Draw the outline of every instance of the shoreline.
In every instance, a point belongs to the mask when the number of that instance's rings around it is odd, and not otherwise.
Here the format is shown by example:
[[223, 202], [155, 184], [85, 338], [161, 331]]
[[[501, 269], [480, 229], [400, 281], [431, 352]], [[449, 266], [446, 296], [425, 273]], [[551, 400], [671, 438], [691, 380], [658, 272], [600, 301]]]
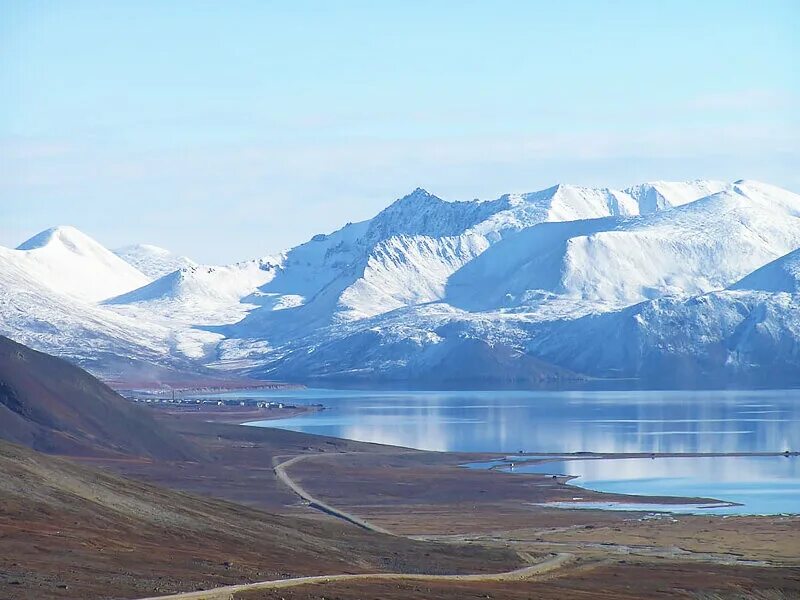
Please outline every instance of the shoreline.
[[[781, 516], [719, 518], [715, 515], [655, 515], [642, 512], [571, 508], [567, 510], [532, 503], [567, 501], [580, 494], [587, 500], [651, 503], [655, 513], [662, 498], [582, 492], [542, 474], [502, 477], [500, 473], [462, 468], [463, 462], [504, 458], [502, 453], [432, 452], [302, 433], [278, 428], [242, 426], [241, 411], [208, 415], [212, 422], [156, 409], [159, 420], [199, 449], [197, 460], [179, 462], [131, 461], [102, 458], [80, 461], [133, 479], [175, 490], [197, 498], [210, 497], [271, 514], [280, 521], [296, 519], [312, 528], [324, 527], [392, 549], [370, 554], [389, 559], [379, 570], [392, 570], [394, 551], [410, 543], [429, 542], [446, 551], [463, 544], [483, 570], [485, 552], [507, 550], [538, 556], [567, 552], [575, 555], [578, 564], [615, 564], [621, 578], [637, 568], [660, 572], [666, 564], [675, 580], [682, 581], [700, 572], [705, 582], [709, 572], [723, 568], [744, 569], [758, 563], [759, 575], [773, 581], [780, 568], [800, 568], [795, 549], [800, 518]], [[230, 577], [242, 558], [223, 570], [206, 589], [227, 584], [271, 579], [247, 574]], [[302, 576], [319, 574], [317, 566], [292, 565], [285, 573]], [[617, 574], [602, 574], [597, 585], [606, 586], [619, 581]], [[643, 579], [634, 574], [624, 581], [637, 586]], [[363, 524], [395, 534], [390, 536], [363, 528]], [[186, 591], [194, 588], [188, 582], [169, 591]], [[279, 473], [283, 472], [301, 493], [287, 485]], [[354, 597], [376, 597], [371, 591]], [[217, 562], [231, 560], [227, 554]]]
[[160, 387], [134, 386], [129, 382], [104, 382], [122, 396], [135, 395], [151, 396], [160, 398], [174, 393], [221, 394], [250, 391], [283, 391], [304, 390], [309, 388], [304, 384], [288, 382], [270, 381], [244, 381], [238, 382], [234, 380], [222, 382], [212, 382], [220, 384], [216, 385], [211, 383], [198, 385], [167, 385]]
[[302, 405], [279, 408], [260, 408], [249, 406], [186, 405], [154, 404], [147, 408], [161, 415], [168, 415], [178, 420], [199, 420], [211, 423], [246, 426], [255, 426], [248, 423], [286, 419], [318, 412], [326, 409], [323, 405]]
[[[670, 496], [652, 496], [646, 493], [601, 490], [593, 486], [591, 481], [580, 483], [581, 476], [564, 472], [532, 471], [514, 471], [514, 466], [537, 465], [545, 465], [556, 462], [564, 463], [564, 468], [569, 469], [569, 463], [575, 461], [632, 460], [651, 460], [671, 458], [685, 459], [698, 458], [727, 458], [748, 457], [791, 458], [798, 457], [799, 452], [777, 452], [687, 453], [608, 453], [602, 454], [566, 453], [556, 456], [542, 455], [532, 460], [519, 460], [519, 458], [532, 455], [506, 456], [487, 467], [474, 467], [469, 464], [461, 465], [467, 468], [476, 468], [516, 476], [535, 473], [545, 475], [583, 492], [595, 494], [608, 494], [637, 497], [637, 501], [611, 500], [605, 502], [577, 497], [571, 501], [550, 503], [539, 503], [540, 506], [564, 509], [630, 511], [648, 511], [647, 505], [653, 505], [652, 512], [660, 512], [672, 514], [689, 514], [729, 518], [733, 516], [755, 516], [800, 515], [800, 510], [777, 512], [740, 512], [714, 512], [720, 510], [750, 506], [748, 502], [705, 496], [692, 497], [680, 495]], [[658, 498], [658, 502], [646, 500], [647, 498]]]
[[[694, 496], [662, 496], [642, 495], [634, 493], [607, 492], [572, 483], [581, 476], [559, 473], [535, 473], [570, 487], [594, 495], [611, 496], [615, 499], [602, 500], [598, 499], [574, 502], [562, 502], [563, 506], [557, 506], [562, 510], [614, 510], [622, 512], [626, 511], [625, 505], [636, 506], [650, 504], [654, 506], [653, 512], [663, 512], [673, 514], [695, 514], [729, 518], [733, 516], [747, 516], [713, 513], [713, 509], [745, 506], [741, 503], [717, 498]], [[475, 456], [485, 460], [475, 462], [495, 462], [502, 463], [480, 470], [491, 471], [515, 476], [526, 475], [534, 475], [534, 473], [516, 473], [502, 468], [507, 465], [514, 465], [515, 459], [526, 458], [521, 464], [544, 464], [557, 461], [642, 459], [675, 458], [792, 457], [800, 456], [800, 452], [772, 452], [766, 451], [717, 453], [690, 452], [684, 453], [671, 452], [657, 453], [646, 452], [602, 453], [581, 451], [569, 453], [526, 452], [517, 454], [473, 452], [455, 452], [445, 451], [436, 453], [456, 457]], [[656, 508], [665, 506], [684, 507], [696, 506], [701, 508], [708, 507], [709, 512], [687, 513], [670, 513], [669, 508], [660, 511]], [[431, 452], [427, 450], [382, 444], [378, 445], [398, 450], [411, 450], [419, 452]], [[590, 509], [580, 504], [600, 504], [604, 502], [613, 505], [622, 505], [618, 508], [594, 507]], [[316, 411], [302, 411], [285, 417], [275, 415], [274, 420], [309, 414]], [[336, 438], [347, 442], [366, 443], [347, 438]], [[248, 424], [253, 421], [236, 423], [245, 426], [257, 426]], [[468, 463], [462, 463], [457, 466], [467, 468]], [[559, 503], [549, 505], [545, 503], [543, 507], [554, 506]]]
[[[601, 498], [576, 501], [562, 501], [542, 506], [557, 506], [563, 510], [588, 510], [587, 504], [592, 504], [594, 510], [610, 511], [644, 510], [626, 507], [653, 505], [653, 512], [671, 512], [675, 514], [694, 514], [721, 517], [745, 516], [749, 513], [715, 512], [715, 509], [725, 509], [748, 506], [750, 502], [742, 502], [708, 496], [658, 495], [639, 493], [632, 489], [626, 492], [606, 491], [577, 483], [580, 476], [567, 473], [545, 473], [540, 474], [572, 489]], [[502, 463], [483, 469], [518, 476], [525, 473], [513, 472], [513, 464], [518, 461], [523, 464], [542, 464], [555, 461], [604, 460], [686, 458], [782, 457], [788, 458], [800, 456], [800, 451], [776, 451], [724, 452], [600, 452], [591, 451], [559, 452], [458, 452], [446, 451], [438, 453], [453, 456], [479, 456], [484, 461]], [[203, 410], [166, 410], [167, 414], [185, 418], [196, 415], [211, 423], [231, 424], [258, 428], [257, 422], [282, 420], [306, 415], [326, 409], [322, 404], [293, 406], [279, 409], [255, 409], [251, 407], [223, 407], [219, 410], [210, 409], [203, 405]], [[755, 512], [749, 515], [800, 515], [799, 511]], [[697, 506], [708, 510], [694, 513], [680, 512], [685, 507]], [[408, 448], [377, 443], [396, 450], [430, 451], [417, 448]], [[259, 387], [229, 389], [229, 393], [249, 389], [274, 389]], [[333, 438], [352, 443], [366, 443], [358, 440], [346, 438]], [[674, 512], [667, 509], [659, 511], [657, 507], [675, 507]], [[274, 429], [278, 428], [266, 424], [264, 427]], [[506, 470], [504, 465], [511, 465], [511, 470]]]
[[[548, 585], [585, 587], [575, 597], [560, 589], [550, 599], [591, 596], [582, 591], [614, 590], [608, 597], [667, 597], [662, 591], [691, 587], [716, 590], [710, 580], [777, 590], [800, 582], [800, 559], [797, 553], [800, 517], [664, 513], [662, 504], [712, 500], [597, 492], [569, 485], [572, 478], [520, 473], [505, 478], [497, 469], [466, 469], [459, 465], [470, 461], [531, 462], [710, 456], [711, 472], [728, 456], [769, 456], [776, 463], [784, 452], [692, 453], [573, 453], [433, 452], [280, 429], [281, 419], [309, 414], [323, 407], [308, 405], [268, 409], [239, 405], [239, 398], [228, 405], [160, 402], [139, 405], [189, 448], [185, 456], [175, 460], [125, 455], [52, 458], [12, 447], [5, 471], [15, 478], [21, 465], [32, 472], [20, 481], [37, 483], [37, 494], [23, 495], [0, 516], [5, 562], [0, 558], [0, 589], [10, 590], [10, 598], [66, 596], [59, 584], [68, 585], [68, 597], [161, 597], [181, 591], [189, 598], [235, 596], [244, 600], [310, 600], [321, 596], [348, 599], [433, 597], [449, 600], [481, 596], [527, 599]], [[511, 583], [484, 580], [518, 567], [520, 560], [534, 562], [556, 555], [574, 556], [574, 562], [537, 582]], [[427, 578], [442, 573], [480, 574], [480, 580]], [[610, 510], [600, 504], [609, 502], [646, 505]], [[578, 497], [596, 505], [557, 507]], [[364, 574], [363, 579], [331, 579], [327, 574]], [[391, 429], [385, 439], [425, 441], [422, 437], [393, 436]], [[670, 471], [642, 465], [642, 475]], [[271, 400], [303, 402], [303, 394]], [[295, 591], [271, 589], [289, 580]], [[385, 579], [384, 573], [403, 573], [403, 580]], [[245, 425], [253, 420], [267, 421], [261, 428]], [[18, 582], [18, 588], [3, 588], [8, 581]], [[356, 429], [333, 430], [358, 435]], [[21, 461], [12, 454], [31, 457]]]

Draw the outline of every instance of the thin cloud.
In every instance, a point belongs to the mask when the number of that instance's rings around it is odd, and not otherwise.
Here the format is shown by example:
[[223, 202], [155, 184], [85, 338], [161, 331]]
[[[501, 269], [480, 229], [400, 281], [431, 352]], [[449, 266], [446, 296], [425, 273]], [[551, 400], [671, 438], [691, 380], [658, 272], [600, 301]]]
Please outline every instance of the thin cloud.
[[779, 109], [797, 105], [800, 98], [787, 92], [774, 90], [747, 89], [727, 92], [708, 93], [696, 96], [687, 103], [687, 107], [691, 109], [707, 111], [715, 110], [738, 111]]

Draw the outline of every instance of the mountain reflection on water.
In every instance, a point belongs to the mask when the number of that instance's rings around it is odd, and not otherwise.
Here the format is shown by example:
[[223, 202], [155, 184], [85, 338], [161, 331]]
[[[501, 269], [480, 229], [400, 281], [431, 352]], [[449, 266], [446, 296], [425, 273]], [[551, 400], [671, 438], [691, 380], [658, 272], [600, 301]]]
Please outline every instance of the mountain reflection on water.
[[800, 449], [800, 394], [793, 390], [725, 391], [567, 391], [563, 392], [541, 391], [412, 392], [349, 390], [312, 390], [285, 392], [252, 392], [247, 395], [262, 395], [292, 403], [322, 403], [327, 410], [295, 418], [264, 422], [260, 425], [366, 441], [440, 451], [539, 452], [760, 452], [779, 452]]

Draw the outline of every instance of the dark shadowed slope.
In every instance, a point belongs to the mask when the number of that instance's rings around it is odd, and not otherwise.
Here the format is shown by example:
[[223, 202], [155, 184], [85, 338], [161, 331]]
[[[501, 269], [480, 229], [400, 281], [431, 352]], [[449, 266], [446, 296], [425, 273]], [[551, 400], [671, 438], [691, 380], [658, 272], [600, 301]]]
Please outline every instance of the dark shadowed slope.
[[0, 438], [25, 445], [44, 452], [83, 455], [116, 453], [165, 459], [185, 459], [193, 457], [193, 449], [189, 444], [157, 423], [145, 409], [131, 404], [93, 376], [65, 361], [30, 349], [0, 335]]

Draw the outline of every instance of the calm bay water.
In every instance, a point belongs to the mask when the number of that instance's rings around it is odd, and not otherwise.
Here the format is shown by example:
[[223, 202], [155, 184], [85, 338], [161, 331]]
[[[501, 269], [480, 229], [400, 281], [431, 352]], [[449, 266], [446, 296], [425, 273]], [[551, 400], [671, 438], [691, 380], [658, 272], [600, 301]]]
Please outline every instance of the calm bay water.
[[[674, 506], [665, 505], [661, 508], [670, 512], [704, 514], [761, 514], [800, 513], [800, 459], [793, 457], [738, 456], [734, 457], [686, 457], [564, 460], [535, 464], [520, 463], [516, 456], [513, 469], [508, 461], [469, 465], [473, 468], [486, 468], [491, 466], [516, 473], [540, 473], [572, 475], [577, 477], [571, 485], [609, 493], [712, 498], [734, 505], [700, 505]], [[653, 510], [653, 506], [621, 504], [589, 505], [609, 509]]]
[[655, 392], [651, 391], [569, 392], [484, 391], [472, 392], [407, 392], [347, 390], [302, 390], [279, 393], [266, 391], [249, 393], [292, 403], [322, 403], [327, 409], [319, 413], [262, 424], [297, 431], [432, 450], [448, 451], [533, 452], [742, 452], [800, 450], [800, 391], [749, 391]]
[[[337, 437], [441, 451], [536, 452], [562, 453], [583, 451], [611, 453], [626, 452], [780, 452], [800, 449], [800, 391], [612, 391], [535, 391], [415, 392], [344, 390], [304, 390], [288, 392], [248, 392], [291, 404], [322, 403], [327, 410], [301, 417], [253, 424]], [[711, 497], [745, 504], [744, 508], [727, 509], [727, 512], [761, 513], [800, 512], [800, 460], [796, 457], [744, 457], [736, 458], [698, 458], [565, 461], [547, 466], [544, 471], [579, 475], [578, 484], [603, 491], [649, 494]]]

